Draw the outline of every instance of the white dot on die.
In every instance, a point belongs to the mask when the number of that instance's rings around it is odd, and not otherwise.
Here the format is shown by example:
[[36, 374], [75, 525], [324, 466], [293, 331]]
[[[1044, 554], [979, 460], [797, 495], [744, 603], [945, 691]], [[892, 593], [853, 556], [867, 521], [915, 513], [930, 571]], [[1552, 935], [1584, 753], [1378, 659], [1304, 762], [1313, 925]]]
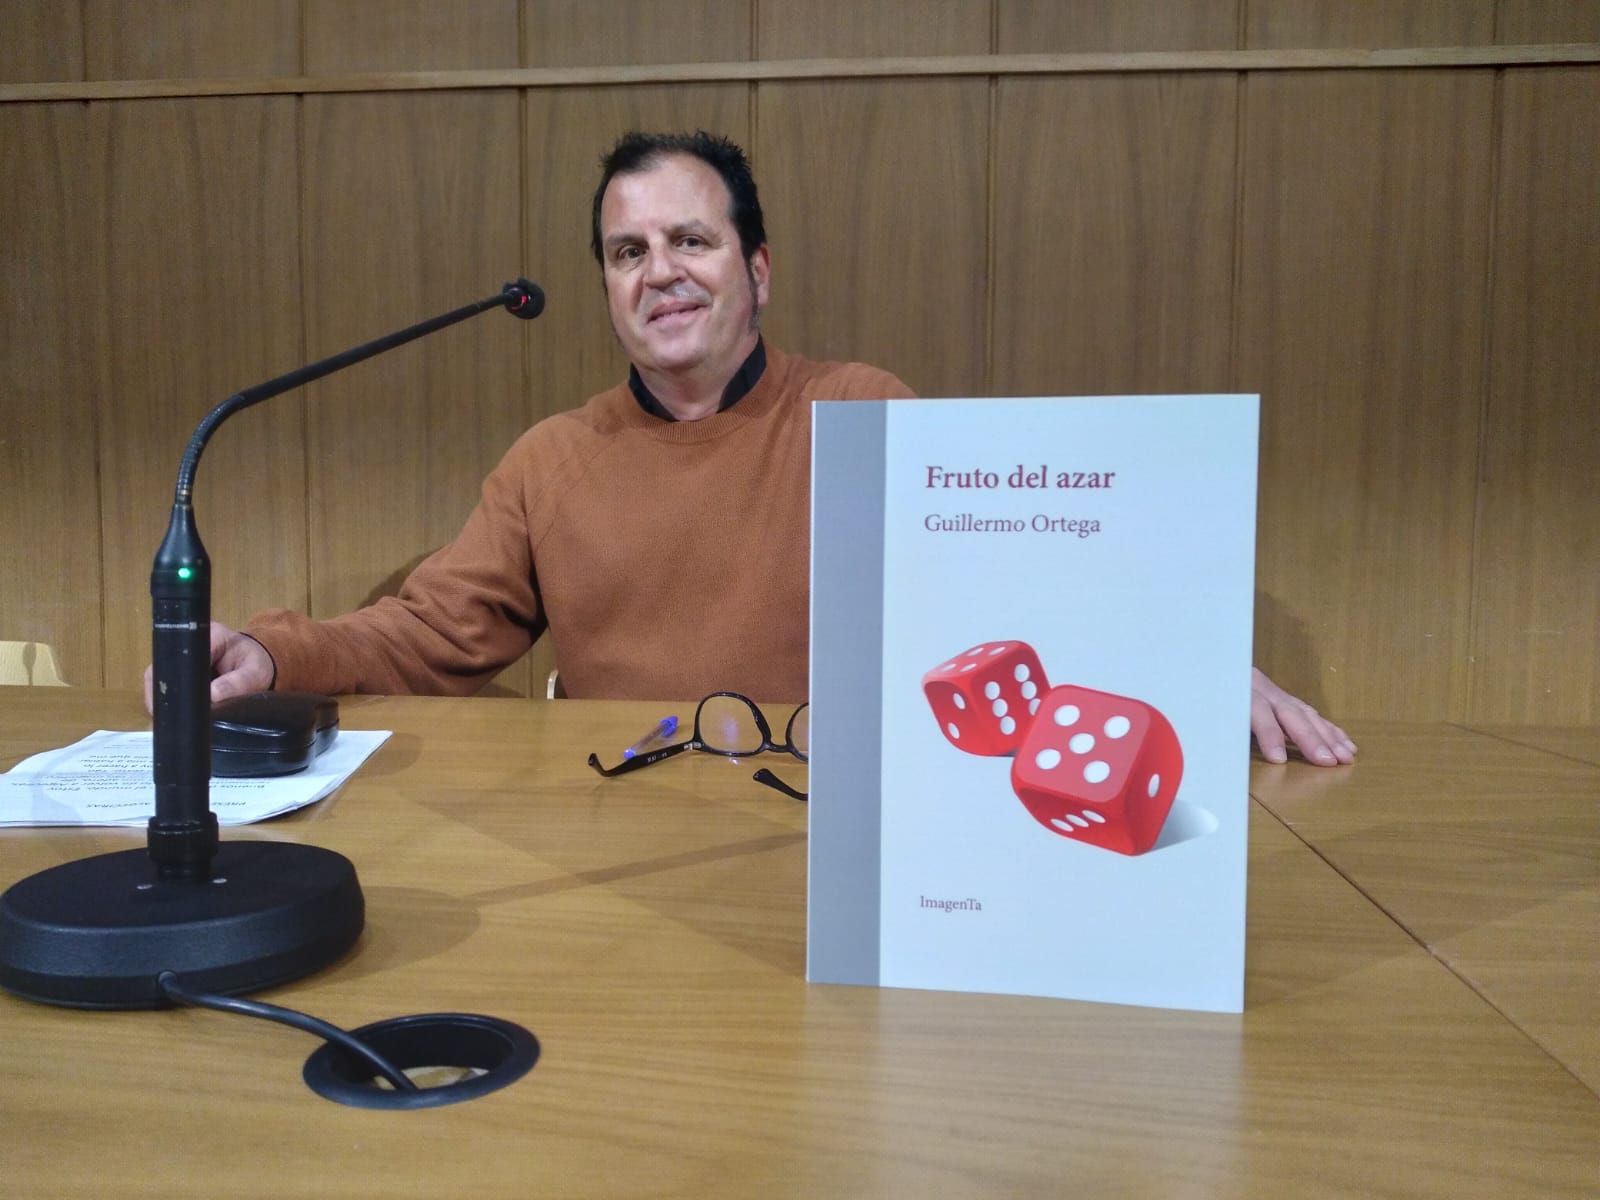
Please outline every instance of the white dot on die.
[[1067, 819], [1073, 824], [1081, 828], [1086, 828], [1089, 824], [1085, 819], [1075, 814], [1067, 814]]
[[975, 668], [978, 664], [975, 662], [969, 662], [961, 667], [961, 672], [967, 672]]
[[1073, 736], [1068, 743], [1069, 749], [1076, 754], [1086, 754], [1095, 746], [1095, 738], [1087, 733], [1080, 733]]
[[1005, 717], [1007, 713], [1008, 709], [1006, 701], [1002, 699], [994, 700], [992, 707], [993, 715], [997, 718]]
[[941, 672], [945, 672], [951, 670], [955, 665], [955, 661], [950, 661], [937, 669]]
[[1080, 715], [1080, 711], [1075, 705], [1067, 704], [1059, 707], [1054, 711], [1053, 718], [1056, 724], [1063, 727], [1070, 726], [1076, 723]]
[[1126, 735], [1131, 727], [1131, 723], [1127, 717], [1118, 714], [1107, 720], [1104, 727], [1105, 736], [1112, 739], [1118, 739]]
[[1032, 715], [1036, 713], [1041, 703], [1040, 698], [1033, 698], [1028, 705], [1029, 714]]
[[963, 710], [966, 708], [966, 702], [963, 695], [959, 693], [954, 693], [952, 697], [952, 701], [956, 709]]
[[977, 656], [982, 653], [985, 648], [984, 646], [980, 645], [966, 651], [965, 654], [966, 657], [972, 657]]
[[999, 696], [1000, 692], [1000, 688], [998, 682], [990, 681], [984, 685], [984, 694], [987, 698], [992, 700]]
[[1015, 679], [1019, 682], [1024, 682], [1028, 680], [1031, 672], [1027, 664], [1018, 664], [1013, 673]]
[[1060, 764], [1062, 757], [1059, 751], [1053, 748], [1046, 748], [1038, 752], [1035, 759], [1036, 766], [1043, 770], [1052, 770]]
[[1110, 773], [1109, 764], [1101, 760], [1094, 760], [1087, 764], [1083, 773], [1085, 780], [1092, 784], [1097, 784], [1107, 779]]
[[1016, 723], [1015, 719], [1009, 716], [1004, 716], [1000, 722], [1000, 728], [1002, 733], [1008, 735], [1014, 732], [1016, 728]]
[[1099, 824], [1105, 824], [1106, 818], [1100, 814], [1091, 810], [1086, 810], [1083, 815], [1090, 821]]
[[1031, 699], [1038, 693], [1037, 685], [1030, 680], [1022, 682], [1020, 691], [1024, 698]]
[[1075, 832], [1075, 827], [1060, 819], [1052, 818], [1050, 824], [1064, 833], [1070, 834]]
[[1161, 780], [1159, 774], [1153, 774], [1148, 782], [1147, 793], [1149, 797], [1154, 798], [1159, 790]]
[[952, 740], [958, 740], [960, 736], [960, 730], [953, 722], [947, 724], [946, 731]]
[[996, 646], [989, 651], [989, 655], [993, 656], [1004, 652], [1007, 648], [1005, 644], [1001, 644]]

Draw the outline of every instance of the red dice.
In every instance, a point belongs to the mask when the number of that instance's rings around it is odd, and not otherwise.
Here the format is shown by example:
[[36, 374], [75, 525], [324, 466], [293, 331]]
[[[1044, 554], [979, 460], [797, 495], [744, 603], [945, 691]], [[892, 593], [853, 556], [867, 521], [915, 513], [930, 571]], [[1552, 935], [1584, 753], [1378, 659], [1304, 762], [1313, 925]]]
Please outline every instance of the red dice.
[[1012, 788], [1034, 818], [1057, 834], [1129, 855], [1143, 854], [1156, 842], [1178, 790], [1183, 762], [1181, 747], [1171, 724], [1159, 711], [1139, 700], [1067, 684], [1046, 693], [1011, 766]]
[[1013, 753], [1020, 744], [1049, 685], [1034, 649], [1020, 640], [982, 643], [928, 671], [922, 679], [922, 688], [945, 737], [957, 748], [978, 755], [992, 756]]

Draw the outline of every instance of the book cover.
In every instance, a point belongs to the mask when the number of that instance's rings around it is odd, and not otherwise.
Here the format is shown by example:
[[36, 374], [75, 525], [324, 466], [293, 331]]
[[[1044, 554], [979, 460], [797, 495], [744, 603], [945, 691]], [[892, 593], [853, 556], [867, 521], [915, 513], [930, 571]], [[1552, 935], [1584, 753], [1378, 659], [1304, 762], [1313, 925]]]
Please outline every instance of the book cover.
[[813, 424], [810, 837], [807, 976], [812, 981], [1067, 997], [1105, 1002], [1240, 1012], [1243, 999], [1249, 717], [1258, 419], [1255, 395], [817, 402]]

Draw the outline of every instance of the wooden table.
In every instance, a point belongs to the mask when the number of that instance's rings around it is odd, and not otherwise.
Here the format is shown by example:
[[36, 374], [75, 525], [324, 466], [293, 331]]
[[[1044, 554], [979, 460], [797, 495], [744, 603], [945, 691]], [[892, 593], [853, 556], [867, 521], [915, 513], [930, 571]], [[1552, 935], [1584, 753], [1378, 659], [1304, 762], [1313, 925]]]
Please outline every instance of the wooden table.
[[[464, 1010], [503, 1016], [537, 1032], [545, 1057], [521, 1082], [473, 1102], [404, 1114], [344, 1108], [311, 1094], [298, 1074], [313, 1042], [278, 1026], [197, 1010], [87, 1014], [0, 997], [0, 1192], [14, 1197], [973, 1197], [1600, 1196], [1600, 1058], [1596, 1052], [1600, 765], [1581, 733], [1355, 725], [1363, 756], [1354, 769], [1256, 766], [1251, 826], [1247, 1006], [1242, 1018], [1035, 999], [807, 985], [803, 978], [806, 808], [749, 780], [750, 767], [690, 754], [627, 779], [601, 780], [583, 765], [587, 750], [616, 751], [662, 714], [660, 706], [507, 700], [346, 699], [345, 727], [396, 731], [338, 795], [298, 815], [228, 835], [312, 840], [353, 858], [368, 896], [368, 932], [345, 962], [268, 997], [351, 1027], [404, 1012]], [[141, 728], [144, 714], [134, 694], [0, 688], [0, 767], [98, 728]], [[72, 857], [139, 844], [142, 833], [108, 830], [0, 830], [0, 884]]]

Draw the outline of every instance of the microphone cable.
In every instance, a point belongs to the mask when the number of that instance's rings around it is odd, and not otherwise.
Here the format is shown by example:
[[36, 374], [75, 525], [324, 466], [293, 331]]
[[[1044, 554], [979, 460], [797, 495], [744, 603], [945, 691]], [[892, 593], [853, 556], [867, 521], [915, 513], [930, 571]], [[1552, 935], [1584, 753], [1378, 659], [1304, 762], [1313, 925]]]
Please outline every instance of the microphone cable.
[[165, 995], [175, 1003], [233, 1013], [271, 1021], [308, 1033], [339, 1046], [360, 1057], [397, 1090], [415, 1092], [419, 1090], [416, 1084], [384, 1056], [345, 1030], [307, 1014], [267, 1003], [190, 990], [181, 983], [173, 971], [163, 971], [157, 977], [157, 984]]

